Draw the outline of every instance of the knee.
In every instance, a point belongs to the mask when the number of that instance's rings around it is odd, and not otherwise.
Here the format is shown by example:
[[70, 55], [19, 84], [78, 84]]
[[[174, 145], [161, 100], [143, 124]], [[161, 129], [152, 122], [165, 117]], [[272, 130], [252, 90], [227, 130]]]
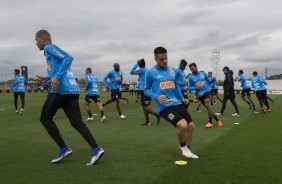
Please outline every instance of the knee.
[[187, 129], [193, 131], [195, 128], [195, 126], [193, 122], [191, 122], [187, 125]]
[[177, 123], [177, 127], [181, 130], [187, 130], [187, 124], [186, 120], [183, 119], [181, 120]]

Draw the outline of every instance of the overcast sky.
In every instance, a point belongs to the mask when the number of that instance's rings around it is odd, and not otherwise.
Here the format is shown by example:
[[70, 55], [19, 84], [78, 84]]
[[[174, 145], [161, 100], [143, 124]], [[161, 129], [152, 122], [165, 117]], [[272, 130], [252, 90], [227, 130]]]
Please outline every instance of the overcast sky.
[[[101, 78], [108, 72], [113, 69], [112, 65], [116, 62], [120, 63], [126, 81], [135, 81], [137, 77], [131, 77], [129, 72], [138, 59], [144, 58], [149, 69], [155, 64], [153, 53], [154, 47], [163, 46], [168, 50], [169, 66], [177, 67], [180, 60], [184, 58], [190, 63], [196, 62], [198, 67], [207, 71], [211, 69], [211, 52], [217, 47], [221, 52], [221, 68], [227, 65], [237, 73], [238, 69], [243, 69], [247, 75], [251, 76], [252, 71], [256, 70], [264, 76], [264, 69], [268, 68], [269, 74], [282, 74], [282, 21], [281, 0], [142, 0], [74, 0], [0, 0], [0, 21], [1, 25], [0, 32], [0, 80], [4, 80], [13, 76], [13, 69], [24, 65], [28, 65], [29, 77], [46, 74], [46, 62], [43, 53], [39, 51], [35, 44], [34, 35], [40, 29], [47, 29], [52, 35], [53, 43], [71, 54], [74, 58], [72, 68], [76, 77], [82, 78], [86, 67], [91, 67], [94, 74]], [[187, 68], [186, 73], [190, 73]]]

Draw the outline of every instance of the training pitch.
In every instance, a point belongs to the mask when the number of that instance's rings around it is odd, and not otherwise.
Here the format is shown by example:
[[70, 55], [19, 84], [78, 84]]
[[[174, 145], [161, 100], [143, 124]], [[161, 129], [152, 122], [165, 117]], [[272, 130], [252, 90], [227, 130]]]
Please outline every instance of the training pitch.
[[[189, 109], [196, 127], [193, 142], [191, 146], [192, 151], [199, 156], [199, 159], [192, 160], [181, 156], [176, 135], [176, 129], [162, 119], [158, 127], [155, 117], [150, 116], [151, 126], [142, 126], [144, 119], [140, 103], [135, 103], [136, 96], [130, 96], [128, 92], [122, 95], [129, 98], [129, 103], [121, 101], [122, 113], [128, 117], [124, 120], [119, 119], [113, 103], [105, 107], [106, 123], [100, 123], [100, 115], [96, 107], [91, 103], [92, 114], [97, 114], [92, 122], [86, 122], [98, 143], [106, 152], [105, 156], [95, 165], [90, 167], [85, 165], [90, 158], [91, 151], [88, 145], [78, 133], [71, 126], [62, 110], [58, 111], [55, 120], [67, 145], [72, 148], [74, 154], [57, 164], [52, 164], [51, 160], [55, 157], [59, 150], [57, 146], [49, 136], [39, 121], [40, 112], [46, 96], [44, 93], [27, 93], [24, 115], [15, 114], [13, 106], [13, 94], [0, 94], [0, 184], [85, 184], [89, 183], [102, 184], [153, 184], [157, 183], [164, 184], [246, 184], [265, 184], [282, 183], [282, 144], [281, 140], [282, 122], [282, 95], [275, 95], [271, 96], [275, 101], [274, 105], [270, 102], [272, 112], [267, 114], [255, 113], [248, 109], [247, 104], [242, 101], [239, 96], [235, 96], [242, 116], [233, 118], [234, 109], [229, 100], [224, 116], [219, 117], [225, 126], [208, 129], [203, 127], [207, 122], [207, 111], [201, 106], [201, 113], [195, 111], [196, 104], [190, 104]], [[84, 120], [88, 117], [84, 107], [84, 100], [85, 94], [81, 94], [80, 99], [81, 110]], [[109, 93], [103, 92], [101, 98], [103, 102], [110, 97]], [[214, 107], [215, 112], [219, 112], [222, 103], [218, 102]], [[187, 161], [187, 165], [176, 165], [175, 162], [182, 160]], [[258, 102], [254, 95], [252, 97], [258, 108]], [[155, 104], [151, 103], [151, 107], [155, 108]]]

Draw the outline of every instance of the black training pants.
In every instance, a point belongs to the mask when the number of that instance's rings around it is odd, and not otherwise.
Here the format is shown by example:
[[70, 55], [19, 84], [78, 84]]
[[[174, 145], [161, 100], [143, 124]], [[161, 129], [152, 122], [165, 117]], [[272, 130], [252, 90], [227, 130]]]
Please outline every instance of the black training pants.
[[25, 103], [25, 92], [14, 92], [14, 106], [17, 111], [18, 108], [17, 103], [18, 99], [18, 95], [20, 95], [21, 103], [21, 108], [24, 109]]
[[60, 107], [61, 108], [62, 108], [69, 120], [71, 124], [82, 136], [88, 143], [91, 147], [93, 149], [97, 147], [96, 141], [95, 140], [90, 131], [87, 127], [85, 123], [83, 123], [79, 105], [78, 101], [79, 99], [79, 95], [73, 95], [69, 94], [65, 95], [61, 95], [57, 93], [50, 93], [52, 94], [48, 94], [47, 98], [43, 106], [41, 114], [40, 121], [43, 125], [49, 134], [58, 145], [61, 148], [65, 147], [66, 145], [56, 125], [53, 120], [53, 118]]
[[235, 95], [229, 95], [231, 96], [227, 95], [224, 95], [223, 101], [222, 103], [222, 107], [220, 113], [223, 114], [225, 110], [227, 101], [228, 101], [229, 98], [231, 102], [235, 109], [236, 113], [240, 114], [239, 113], [239, 111], [238, 106], [235, 100]]

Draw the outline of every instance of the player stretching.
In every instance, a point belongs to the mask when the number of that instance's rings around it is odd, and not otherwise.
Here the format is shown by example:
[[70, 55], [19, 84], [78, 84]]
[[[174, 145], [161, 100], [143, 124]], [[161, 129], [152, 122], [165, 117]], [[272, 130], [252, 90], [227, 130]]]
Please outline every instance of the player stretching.
[[[256, 110], [256, 108], [253, 101], [252, 102], [250, 91], [251, 91], [251, 87], [248, 81], [248, 80], [247, 76], [244, 75], [243, 72], [244, 74], [243, 70], [239, 70], [238, 74], [242, 89], [241, 96], [242, 100], [246, 102], [249, 106], [249, 110], [250, 109]], [[247, 99], [246, 97], [247, 95]]]
[[[156, 112], [152, 109], [149, 107], [151, 100], [151, 98], [145, 95], [144, 92], [145, 75], [147, 70], [148, 70], [145, 66], [146, 64], [144, 59], [141, 59], [140, 61], [139, 59], [130, 72], [131, 75], [139, 75], [139, 79], [138, 86], [139, 93], [141, 97], [141, 103], [145, 118], [145, 122], [141, 125], [150, 125], [149, 117], [149, 113], [150, 114], [154, 115], [157, 119], [157, 124], [159, 124], [160, 118]], [[137, 68], [137, 67], [139, 67], [138, 71]]]
[[209, 79], [206, 73], [201, 71], [199, 72], [195, 63], [191, 63], [189, 66], [190, 69], [192, 73], [188, 78], [188, 88], [191, 90], [195, 90], [197, 95], [197, 97], [205, 107], [207, 109], [208, 113], [209, 120], [207, 124], [205, 126], [206, 128], [210, 128], [213, 127], [212, 120], [213, 117], [216, 121], [218, 126], [223, 126], [222, 122], [218, 119], [211, 106], [211, 99], [210, 88], [209, 84], [213, 83], [215, 79], [211, 80]]
[[258, 99], [263, 113], [266, 113], [266, 111], [264, 107], [264, 103], [265, 104], [268, 110], [268, 112], [271, 112], [267, 98], [267, 97], [266, 93], [265, 88], [266, 90], [265, 85], [267, 85], [266, 81], [260, 76], [258, 74], [255, 70], [253, 73], [254, 78], [252, 80], [252, 87], [254, 90]]
[[[184, 72], [187, 65], [187, 61], [186, 61], [183, 59], [180, 61], [179, 68], [176, 69], [176, 84], [179, 85], [181, 92], [184, 98], [185, 99], [186, 99], [190, 102], [188, 99], [187, 92], [187, 83], [186, 76], [185, 72]], [[185, 108], [188, 109], [189, 103], [188, 104], [184, 104]]]
[[88, 119], [87, 117], [86, 121], [90, 121], [93, 120], [92, 113], [90, 107], [91, 100], [92, 101], [94, 101], [101, 114], [101, 122], [104, 122], [106, 118], [104, 115], [102, 104], [100, 101], [100, 97], [99, 88], [98, 78], [92, 74], [92, 72], [91, 68], [87, 68], [85, 72], [86, 76], [86, 90], [87, 94], [85, 97], [85, 107], [88, 114]]
[[193, 154], [189, 149], [192, 139], [195, 126], [190, 115], [182, 104], [182, 102], [187, 104], [188, 100], [183, 98], [179, 87], [176, 83], [175, 78], [176, 70], [173, 68], [168, 66], [167, 50], [162, 47], [157, 47], [154, 51], [155, 58], [156, 64], [154, 67], [147, 71], [145, 79], [145, 86], [144, 90], [146, 95], [150, 97], [156, 101], [157, 113], [158, 111], [159, 115], [169, 122], [174, 126], [177, 127], [177, 134], [182, 152], [182, 155], [189, 158], [198, 158], [198, 156]]
[[66, 52], [62, 50], [58, 47], [52, 44], [51, 36], [48, 31], [44, 30], [39, 30], [35, 36], [36, 44], [40, 50], [44, 50], [44, 55], [46, 56], [47, 66], [47, 77], [36, 76], [38, 83], [47, 82], [48, 86], [48, 93], [47, 98], [43, 106], [41, 114], [40, 120], [42, 124], [50, 135], [60, 148], [60, 152], [52, 161], [53, 164], [59, 162], [66, 157], [72, 154], [72, 150], [68, 147], [61, 136], [58, 128], [53, 120], [54, 115], [55, 115], [59, 108], [63, 109], [71, 124], [83, 137], [91, 147], [92, 151], [90, 162], [87, 163], [87, 165], [92, 165], [98, 161], [104, 154], [104, 150], [98, 146], [94, 138], [84, 122], [83, 124], [80, 108], [78, 103], [79, 97], [79, 88], [77, 84], [74, 76], [70, 67], [74, 58]]
[[[127, 118], [121, 113], [120, 104], [120, 100], [119, 100], [121, 96], [120, 89], [120, 87], [123, 81], [123, 76], [121, 71], [120, 70], [120, 65], [117, 63], [115, 63], [114, 66], [114, 70], [110, 71], [107, 75], [106, 74], [103, 80], [105, 88], [106, 87], [108, 93], [111, 89], [111, 99], [107, 100], [103, 106], [105, 106], [115, 101], [117, 112], [118, 110], [119, 118], [123, 119]], [[107, 81], [108, 78], [110, 81], [110, 88], [109, 87]]]

